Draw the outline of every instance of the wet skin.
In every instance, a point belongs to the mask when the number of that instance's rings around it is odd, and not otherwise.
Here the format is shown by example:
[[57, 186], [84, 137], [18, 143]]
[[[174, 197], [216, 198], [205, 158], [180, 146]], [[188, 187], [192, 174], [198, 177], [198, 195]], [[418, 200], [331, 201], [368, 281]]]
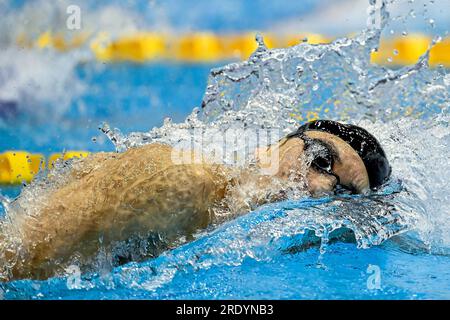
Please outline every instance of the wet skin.
[[[171, 157], [173, 149], [167, 145], [154, 144], [131, 149], [123, 153], [98, 153], [80, 161], [73, 168], [64, 184], [56, 190], [39, 200], [39, 206], [33, 214], [17, 211], [12, 217], [10, 223], [4, 223], [0, 236], [0, 281], [25, 278], [44, 279], [62, 273], [72, 263], [87, 271], [92, 266], [100, 249], [110, 253], [119, 244], [137, 238], [148, 238], [157, 234], [164, 245], [161, 250], [176, 246], [181, 238], [189, 240], [196, 231], [207, 228], [214, 220], [217, 210], [227, 210], [242, 214], [265, 202], [282, 199], [273, 189], [283, 185], [284, 181], [304, 181], [305, 189], [313, 195], [320, 195], [333, 190], [337, 182], [335, 177], [308, 167], [304, 159], [304, 141], [299, 138], [289, 138], [269, 147], [257, 150], [257, 158], [279, 151], [278, 170], [272, 175], [259, 174], [257, 170], [231, 168], [227, 166], [207, 163], [193, 164], [173, 164]], [[358, 192], [367, 192], [369, 184], [367, 173], [362, 161], [354, 150], [343, 140], [333, 135], [317, 131], [308, 131], [307, 136], [326, 142], [333, 150], [335, 157], [333, 172], [339, 176], [341, 184], [350, 187]], [[159, 254], [155, 248], [137, 257], [127, 257], [126, 260], [138, 260]], [[260, 161], [255, 168], [265, 166]], [[269, 188], [273, 196], [267, 197]]]

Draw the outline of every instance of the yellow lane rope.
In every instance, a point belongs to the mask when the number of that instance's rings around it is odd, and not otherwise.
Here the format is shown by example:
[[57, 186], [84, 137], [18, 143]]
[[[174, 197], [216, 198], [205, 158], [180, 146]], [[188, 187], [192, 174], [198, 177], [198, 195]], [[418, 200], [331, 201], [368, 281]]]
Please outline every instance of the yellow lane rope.
[[63, 159], [66, 160], [77, 157], [85, 157], [90, 153], [86, 151], [70, 151], [63, 153], [54, 153], [47, 157], [47, 159], [41, 154], [35, 154], [22, 151], [7, 151], [0, 154], [0, 184], [19, 184], [25, 182], [30, 182], [33, 178], [40, 170], [44, 170], [46, 168], [52, 168], [55, 161], [59, 159]]
[[[97, 60], [104, 62], [129, 61], [140, 63], [148, 61], [163, 60], [186, 62], [210, 62], [235, 59], [247, 59], [256, 48], [255, 33], [251, 32], [239, 34], [217, 34], [204, 32], [176, 35], [153, 32], [138, 32], [131, 35], [114, 38], [103, 31], [93, 36], [81, 33], [66, 40], [63, 35], [46, 32], [33, 41], [27, 40], [25, 36], [19, 37], [18, 44], [24, 47], [53, 48], [58, 51], [64, 52], [88, 44]], [[381, 44], [379, 52], [372, 54], [372, 62], [379, 64], [392, 65], [407, 65], [415, 63], [426, 50], [431, 42], [431, 37], [423, 34], [411, 34], [409, 35], [384, 39]], [[308, 33], [293, 35], [279, 35], [267, 33], [263, 34], [266, 44], [270, 48], [281, 48], [295, 45], [303, 41], [313, 44], [330, 42], [334, 38], [322, 35]], [[450, 37], [444, 39], [431, 50], [430, 59], [430, 64], [434, 66], [439, 64], [450, 67]]]

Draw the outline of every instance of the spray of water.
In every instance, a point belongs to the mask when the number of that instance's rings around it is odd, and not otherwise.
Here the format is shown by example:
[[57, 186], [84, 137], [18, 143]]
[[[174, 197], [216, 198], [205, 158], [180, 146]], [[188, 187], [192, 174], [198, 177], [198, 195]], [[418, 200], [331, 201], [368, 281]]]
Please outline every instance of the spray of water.
[[[289, 48], [268, 50], [261, 36], [257, 35], [258, 49], [247, 61], [227, 65], [211, 71], [201, 108], [196, 108], [184, 123], [174, 123], [168, 118], [162, 126], [143, 133], [121, 134], [118, 129], [111, 130], [106, 123], [101, 129], [114, 144], [119, 152], [148, 143], [159, 142], [173, 145], [182, 141], [191, 141], [193, 130], [215, 129], [220, 130], [253, 128], [277, 129], [280, 137], [305, 121], [317, 118], [328, 118], [345, 121], [365, 127], [378, 138], [385, 149], [393, 168], [393, 177], [387, 186], [371, 197], [358, 197], [321, 199], [319, 203], [295, 200], [294, 205], [259, 210], [227, 229], [226, 234], [221, 233], [205, 238], [206, 246], [195, 246], [203, 252], [175, 252], [164, 254], [162, 259], [149, 263], [150, 271], [157, 267], [162, 277], [154, 277], [146, 286], [149, 290], [169, 281], [184, 264], [202, 269], [215, 264], [239, 264], [244, 257], [268, 259], [267, 243], [290, 250], [316, 242], [322, 243], [321, 250], [325, 251], [327, 243], [341, 230], [351, 230], [359, 247], [364, 248], [379, 244], [395, 235], [404, 234], [393, 238], [402, 243], [409, 250], [420, 249], [439, 254], [449, 254], [450, 243], [448, 202], [450, 193], [449, 178], [450, 166], [448, 159], [450, 148], [449, 109], [450, 76], [444, 68], [431, 69], [428, 65], [429, 49], [416, 64], [399, 69], [391, 69], [371, 64], [369, 55], [377, 50], [380, 38], [389, 21], [388, 9], [390, 2], [370, 0], [368, 28], [352, 38], [341, 38], [329, 44], [312, 45], [305, 43]], [[43, 186], [46, 177], [26, 188], [19, 201], [24, 209], [33, 202], [25, 197]], [[128, 273], [136, 280], [136, 273], [145, 272], [141, 267], [138, 271], [132, 266], [120, 270], [115, 283], [129, 283]], [[296, 235], [311, 234], [306, 231], [311, 231], [313, 240], [297, 239]], [[292, 240], [284, 247], [278, 242], [287, 237]], [[429, 48], [442, 39], [436, 37]], [[13, 216], [19, 213], [9, 211], [8, 215]], [[215, 145], [213, 139], [205, 144]]]
[[[441, 173], [448, 172], [449, 137], [448, 110], [450, 105], [449, 74], [444, 68], [429, 69], [428, 63], [430, 49], [442, 39], [437, 35], [430, 44], [429, 48], [414, 65], [396, 69], [392, 69], [370, 64], [370, 54], [377, 50], [383, 30], [389, 22], [388, 1], [370, 1], [368, 28], [352, 38], [341, 38], [330, 44], [313, 45], [302, 43], [291, 48], [268, 50], [261, 35], [257, 35], [258, 48], [248, 61], [233, 63], [211, 71], [201, 110], [196, 108], [184, 123], [174, 124], [168, 119], [162, 127], [156, 128], [147, 133], [133, 133], [126, 137], [117, 133], [110, 137], [118, 150], [153, 142], [176, 143], [184, 139], [189, 140], [193, 129], [214, 127], [221, 130], [243, 128], [278, 128], [281, 135], [292, 131], [300, 123], [315, 118], [328, 118], [345, 121], [365, 127], [377, 137], [386, 149], [393, 167], [394, 176], [393, 183], [402, 182], [404, 191], [394, 199], [393, 204], [409, 224], [408, 228], [418, 231], [431, 251], [448, 251], [448, 222], [449, 213], [445, 206], [449, 194], [448, 176]], [[437, 172], [431, 162], [443, 169]]]

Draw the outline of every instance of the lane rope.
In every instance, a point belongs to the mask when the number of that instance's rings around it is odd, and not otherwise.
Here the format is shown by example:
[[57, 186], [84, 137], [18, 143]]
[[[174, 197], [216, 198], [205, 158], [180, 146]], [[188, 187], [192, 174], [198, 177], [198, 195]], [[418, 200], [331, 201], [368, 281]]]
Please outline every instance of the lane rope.
[[[255, 32], [247, 32], [239, 34], [218, 34], [207, 32], [201, 32], [177, 35], [153, 32], [138, 32], [134, 34], [114, 38], [104, 31], [93, 35], [86, 33], [79, 33], [69, 38], [65, 38], [62, 34], [47, 32], [41, 34], [36, 40], [27, 40], [26, 36], [21, 36], [16, 40], [21, 47], [52, 48], [60, 52], [65, 52], [86, 45], [90, 48], [97, 61], [108, 62], [130, 61], [137, 63], [162, 60], [193, 63], [202, 63], [226, 60], [240, 60], [247, 59], [256, 48]], [[430, 36], [419, 33], [384, 39], [381, 44], [378, 52], [372, 54], [372, 62], [384, 65], [408, 65], [416, 63], [421, 55], [426, 51], [432, 40]], [[309, 33], [290, 35], [281, 35], [266, 33], [264, 37], [266, 45], [270, 48], [280, 48], [292, 46], [302, 42], [307, 42], [311, 44], [330, 43], [334, 38], [324, 35]], [[450, 36], [443, 39], [432, 48], [430, 55], [430, 66], [442, 65], [450, 68]]]
[[26, 182], [30, 182], [33, 178], [40, 170], [51, 169], [57, 159], [69, 160], [67, 159], [86, 157], [88, 156], [89, 152], [85, 151], [70, 151], [63, 153], [53, 153], [46, 158], [43, 154], [37, 153], [31, 153], [24, 151], [7, 151], [0, 154], [0, 184], [14, 185]]

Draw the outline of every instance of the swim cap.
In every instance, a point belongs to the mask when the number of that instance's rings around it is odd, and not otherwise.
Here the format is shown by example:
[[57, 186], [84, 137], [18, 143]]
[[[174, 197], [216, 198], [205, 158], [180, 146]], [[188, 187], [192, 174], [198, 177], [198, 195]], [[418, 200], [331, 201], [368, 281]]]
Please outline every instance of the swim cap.
[[363, 161], [365, 165], [368, 174], [370, 186], [371, 189], [375, 189], [384, 183], [389, 177], [391, 173], [391, 167], [381, 146], [375, 137], [366, 130], [360, 127], [353, 125], [340, 123], [335, 121], [327, 120], [316, 120], [303, 125], [296, 131], [288, 135], [288, 137], [301, 136], [304, 132], [313, 130], [326, 132], [334, 135], [340, 138], [346, 142], [356, 151]]

